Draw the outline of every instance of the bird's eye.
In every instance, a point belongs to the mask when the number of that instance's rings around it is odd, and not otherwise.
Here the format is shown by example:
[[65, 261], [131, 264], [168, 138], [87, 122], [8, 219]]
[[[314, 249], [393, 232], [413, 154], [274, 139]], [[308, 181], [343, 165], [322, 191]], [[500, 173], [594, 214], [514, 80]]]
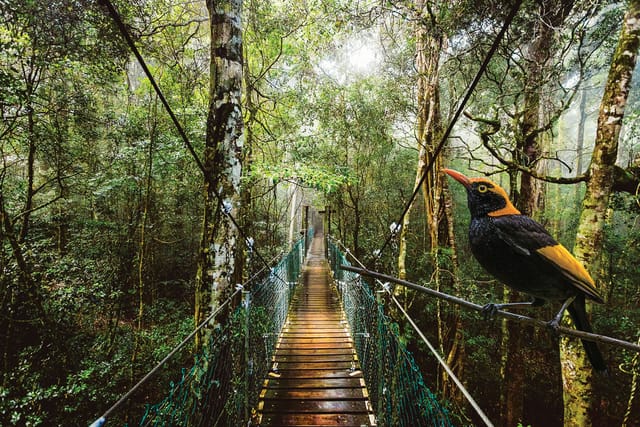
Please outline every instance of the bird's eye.
[[479, 185], [478, 185], [477, 189], [480, 193], [484, 193], [487, 192], [488, 188], [486, 185], [482, 184], [481, 184]]

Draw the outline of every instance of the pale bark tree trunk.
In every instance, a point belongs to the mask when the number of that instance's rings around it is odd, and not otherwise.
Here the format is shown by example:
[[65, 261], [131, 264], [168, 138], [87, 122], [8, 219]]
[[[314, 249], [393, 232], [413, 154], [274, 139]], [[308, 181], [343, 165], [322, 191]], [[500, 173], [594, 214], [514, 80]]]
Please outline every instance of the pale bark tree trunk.
[[577, 139], [576, 146], [576, 176], [580, 176], [583, 170], [584, 140], [584, 135], [587, 116], [586, 106], [587, 94], [586, 88], [581, 91], [581, 98], [579, 106], [579, 118]]
[[[623, 22], [621, 34], [612, 61], [599, 112], [595, 144], [589, 169], [589, 179], [584, 197], [574, 250], [575, 257], [587, 267], [600, 287], [601, 294], [606, 296], [605, 282], [601, 280], [600, 254], [603, 248], [604, 230], [610, 196], [612, 192], [615, 162], [617, 158], [619, 137], [631, 84], [632, 73], [635, 67], [640, 39], [640, 0], [631, 0]], [[564, 426], [592, 426], [589, 414], [593, 396], [592, 370], [579, 341], [562, 338], [560, 347], [561, 353], [564, 397]]]
[[195, 322], [199, 323], [233, 292], [236, 270], [235, 261], [237, 248], [238, 232], [224, 211], [236, 216], [239, 206], [239, 188], [242, 169], [241, 156], [243, 141], [243, 121], [241, 103], [243, 66], [241, 17], [242, 13], [242, 0], [213, 1], [208, 0], [207, 5], [211, 23], [210, 101], [207, 122], [204, 158], [205, 176], [205, 205], [203, 219], [203, 229], [196, 281]]
[[289, 247], [291, 249], [297, 239], [296, 237], [297, 223], [297, 215], [299, 202], [298, 200], [299, 186], [295, 183], [291, 183], [289, 186], [290, 198], [289, 196], [290, 202], [289, 229], [288, 235]]

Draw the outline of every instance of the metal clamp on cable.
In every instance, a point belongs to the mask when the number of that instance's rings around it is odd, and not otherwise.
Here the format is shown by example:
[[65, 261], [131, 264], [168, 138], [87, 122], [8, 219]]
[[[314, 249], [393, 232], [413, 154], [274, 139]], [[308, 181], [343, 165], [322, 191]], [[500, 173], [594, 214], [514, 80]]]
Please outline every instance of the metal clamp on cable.
[[390, 283], [391, 282], [383, 282], [385, 283], [381, 283], [382, 290], [387, 293], [391, 294], [392, 287]]

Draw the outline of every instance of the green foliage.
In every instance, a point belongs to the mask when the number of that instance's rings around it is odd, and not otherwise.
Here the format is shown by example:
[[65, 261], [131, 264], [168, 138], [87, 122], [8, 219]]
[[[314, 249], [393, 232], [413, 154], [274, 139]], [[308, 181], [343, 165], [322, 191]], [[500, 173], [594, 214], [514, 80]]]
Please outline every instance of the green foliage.
[[[0, 4], [0, 107], [3, 119], [0, 129], [0, 200], [11, 221], [9, 229], [19, 239], [17, 252], [6, 229], [0, 230], [0, 312], [0, 340], [11, 344], [2, 350], [2, 380], [0, 390], [0, 425], [82, 425], [99, 415], [192, 329], [193, 280], [201, 226], [202, 177], [151, 87], [131, 57], [111, 21], [95, 0], [57, 1], [43, 8], [39, 2], [10, 0]], [[239, 219], [267, 260], [285, 247], [292, 185], [304, 187], [305, 203], [334, 208], [332, 231], [365, 262], [380, 248], [414, 188], [417, 151], [414, 125], [417, 112], [414, 29], [418, 22], [403, 2], [386, 2], [384, 6], [346, 0], [269, 2], [250, 0], [244, 3], [245, 106], [246, 132], [243, 186], [246, 208]], [[208, 106], [209, 33], [203, 3], [156, 1], [115, 3], [198, 153], [202, 150]], [[576, 102], [560, 117], [554, 115], [570, 98], [578, 71], [578, 52], [587, 60], [581, 84], [588, 92], [587, 112], [597, 108], [602, 72], [606, 71], [622, 10], [616, 5], [596, 11], [578, 4], [556, 36], [552, 70], [541, 85], [550, 122], [548, 157], [558, 156], [550, 171], [566, 174], [575, 161]], [[637, 197], [620, 196], [611, 201], [612, 216], [606, 232], [603, 281], [608, 285], [607, 305], [593, 307], [596, 331], [636, 341], [640, 322], [639, 266], [632, 261], [640, 258]], [[498, 119], [502, 127], [490, 142], [508, 158], [513, 158], [525, 88], [529, 82], [522, 54], [531, 41], [533, 23], [539, 12], [528, 2], [482, 80], [467, 110], [475, 115]], [[434, 2], [432, 12], [438, 29], [450, 37], [440, 71], [441, 101], [444, 121], [460, 98], [502, 19], [499, 3], [463, 1], [447, 7]], [[481, 322], [476, 313], [459, 312], [464, 331], [466, 382], [487, 406], [498, 415], [500, 322]], [[459, 273], [456, 284], [445, 280], [442, 288], [479, 304], [502, 299], [502, 287], [475, 264], [468, 246], [465, 191], [455, 186], [452, 190]], [[548, 184], [545, 210], [539, 217], [568, 248], [573, 244], [583, 190]], [[542, 407], [558, 408], [560, 386], [537, 372], [548, 372], [556, 350], [554, 338], [540, 334], [526, 356], [531, 389], [551, 391], [524, 397]], [[461, 121], [446, 151], [449, 167], [495, 172], [500, 166], [481, 147], [474, 133], [486, 128]], [[411, 212], [407, 266], [412, 280], [431, 287], [434, 273], [421, 197]], [[447, 325], [456, 320], [452, 307], [421, 295], [406, 294], [401, 297], [428, 333], [437, 336], [436, 315]], [[615, 371], [611, 384], [598, 384], [600, 425], [610, 425], [625, 404], [629, 382], [626, 373]], [[141, 414], [144, 401], [158, 401], [189, 355], [186, 349], [124, 412]], [[630, 97], [620, 158], [621, 164], [635, 166], [638, 151], [637, 98]], [[433, 385], [439, 381], [435, 364], [409, 327], [398, 319], [398, 329]], [[375, 46], [376, 57], [362, 70], [353, 62], [359, 42]], [[396, 268], [397, 242], [392, 240], [377, 268], [392, 275]], [[631, 355], [611, 347], [605, 350], [611, 367], [629, 366]], [[453, 271], [453, 251], [444, 248], [438, 251], [439, 269]], [[259, 313], [250, 321], [268, 332], [270, 319]], [[32, 189], [28, 180], [30, 150], [34, 153]], [[553, 308], [542, 308], [534, 315], [547, 319]], [[246, 269], [253, 271], [261, 267], [254, 256]], [[25, 208], [30, 192], [34, 210]]]
[[266, 178], [276, 182], [284, 181], [295, 182], [306, 187], [309, 187], [327, 194], [333, 194], [344, 185], [347, 185], [354, 180], [343, 174], [349, 171], [332, 171], [323, 169], [313, 164], [301, 164], [290, 167], [286, 165], [282, 166], [276, 166], [264, 165], [264, 167], [257, 165], [252, 171], [254, 177]]

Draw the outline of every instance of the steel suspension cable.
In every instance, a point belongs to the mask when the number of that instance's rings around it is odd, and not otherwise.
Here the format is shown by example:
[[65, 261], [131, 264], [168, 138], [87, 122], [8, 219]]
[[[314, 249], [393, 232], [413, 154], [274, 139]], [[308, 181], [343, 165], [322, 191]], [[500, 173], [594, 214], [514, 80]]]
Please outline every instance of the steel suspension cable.
[[[428, 163], [408, 202], [405, 207], [402, 214], [396, 224], [400, 225], [411, 207], [426, 178], [433, 168], [435, 160], [441, 152], [455, 125], [486, 69], [489, 63], [500, 44], [508, 28], [515, 17], [522, 3], [522, 0], [516, 0], [509, 14], [506, 18], [501, 29], [494, 40], [471, 84], [469, 85], [465, 94], [434, 151], [431, 159]], [[376, 260], [380, 258], [384, 250], [389, 244], [391, 240], [396, 233], [396, 230], [392, 230], [382, 246], [376, 253]]]
[[[110, 0], [100, 0], [105, 6], [127, 44], [137, 59], [144, 72], [162, 103], [165, 109], [171, 118], [176, 129], [192, 157], [208, 183], [213, 184], [213, 179], [196, 153], [194, 148], [184, 130], [157, 83], [140, 52], [137, 48], [119, 13]], [[252, 246], [248, 237], [240, 226], [237, 221], [225, 206], [223, 198], [217, 190], [210, 184], [209, 189], [216, 198], [221, 210], [232, 223], [240, 235], [244, 240], [245, 245], [249, 248], [253, 250], [260, 261], [263, 265], [268, 266], [267, 262], [257, 249]]]
[[[483, 306], [471, 302], [455, 296], [438, 291], [401, 279], [364, 268], [360, 268], [347, 265], [340, 265], [341, 269], [377, 279], [394, 283], [464, 307], [473, 310], [481, 312], [483, 310]], [[640, 352], [640, 345], [627, 341], [607, 336], [566, 327], [561, 326], [554, 330], [555, 333], [596, 342], [618, 346], [636, 352]], [[508, 311], [498, 310], [496, 316], [527, 323], [540, 328], [548, 330], [549, 328], [548, 322]]]

